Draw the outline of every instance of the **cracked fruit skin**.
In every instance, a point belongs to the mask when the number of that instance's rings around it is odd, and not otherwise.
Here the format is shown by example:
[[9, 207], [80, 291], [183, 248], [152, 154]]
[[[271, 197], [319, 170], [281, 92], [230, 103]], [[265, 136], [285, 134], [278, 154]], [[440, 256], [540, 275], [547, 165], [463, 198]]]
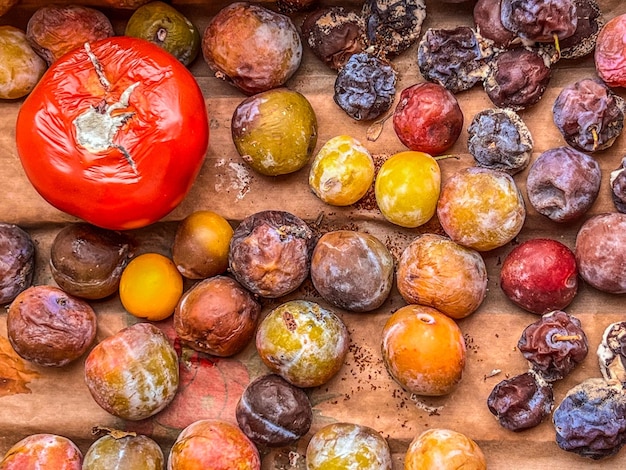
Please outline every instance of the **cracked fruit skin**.
[[413, 228], [419, 227], [429, 221], [435, 213], [440, 193], [441, 183], [441, 172], [437, 161], [430, 155], [422, 152], [412, 151], [405, 151], [393, 155], [383, 163], [376, 177], [375, 184], [375, 195], [378, 206], [384, 217], [391, 222], [402, 227]]
[[466, 361], [466, 347], [462, 332], [454, 320], [434, 308], [413, 304], [398, 309], [388, 320], [383, 329], [382, 350], [383, 361], [390, 375], [408, 392], [424, 396], [441, 396], [450, 393], [461, 380]]
[[282, 304], [270, 312], [262, 321], [257, 330], [256, 345], [260, 358], [272, 372], [278, 374], [293, 385], [304, 388], [322, 385], [332, 378], [340, 369], [348, 352], [349, 336], [346, 326], [338, 316], [314, 302], [302, 300], [293, 300]]
[[[171, 54], [154, 44], [139, 38], [118, 36], [91, 43], [88, 50], [84, 47], [76, 49], [57, 60], [48, 70], [20, 107], [16, 125], [16, 146], [24, 171], [34, 187], [45, 200], [58, 209], [102, 228], [122, 230], [144, 227], [159, 220], [173, 210], [188, 193], [203, 163], [209, 140], [208, 116], [203, 95], [193, 75]], [[95, 61], [102, 67], [102, 75], [97, 74]]]
[[82, 466], [83, 456], [76, 444], [66, 437], [54, 434], [41, 433], [30, 435], [16, 443], [9, 449], [0, 463], [0, 470], [50, 469], [61, 470], [81, 470]]
[[261, 175], [271, 176], [288, 174], [299, 170], [307, 164], [317, 143], [318, 125], [314, 109], [303, 94], [283, 88], [279, 88], [256, 94], [245, 99], [236, 107], [231, 120], [232, 139], [239, 154], [246, 163]]
[[133, 421], [149, 418], [165, 408], [173, 399], [177, 391], [179, 383], [179, 371], [177, 354], [164, 333], [151, 323], [138, 323], [121, 330], [115, 334], [106, 338], [93, 348], [85, 360], [84, 370], [85, 382], [90, 393], [98, 405], [111, 414], [120, 418]]
[[240, 428], [229, 422], [218, 419], [204, 419], [193, 422], [180, 433], [170, 451], [168, 461], [167, 470], [195, 470], [204, 468], [214, 470], [261, 470], [261, 461], [259, 453], [256, 447]]

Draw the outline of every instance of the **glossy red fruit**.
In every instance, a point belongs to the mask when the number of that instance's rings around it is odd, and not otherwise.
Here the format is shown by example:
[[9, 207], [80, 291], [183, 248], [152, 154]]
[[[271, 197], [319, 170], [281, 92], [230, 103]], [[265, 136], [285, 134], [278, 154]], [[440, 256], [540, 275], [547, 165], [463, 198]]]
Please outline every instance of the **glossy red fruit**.
[[576, 295], [578, 287], [578, 272], [576, 260], [572, 251], [565, 245], [555, 240], [549, 239], [538, 238], [528, 240], [514, 248], [506, 257], [503, 263], [500, 274], [500, 284], [503, 291], [510, 300], [522, 308], [533, 313], [541, 315], [556, 310], [562, 310], [570, 304]]

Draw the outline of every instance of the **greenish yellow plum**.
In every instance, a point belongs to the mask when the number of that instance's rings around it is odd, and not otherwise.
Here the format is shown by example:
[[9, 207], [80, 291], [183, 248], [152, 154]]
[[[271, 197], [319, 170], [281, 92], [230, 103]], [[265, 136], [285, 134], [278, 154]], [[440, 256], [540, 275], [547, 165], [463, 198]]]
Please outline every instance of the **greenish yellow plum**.
[[0, 99], [17, 99], [25, 96], [30, 93], [43, 75], [47, 67], [46, 62], [36, 54], [30, 45], [24, 31], [12, 26], [0, 26]]

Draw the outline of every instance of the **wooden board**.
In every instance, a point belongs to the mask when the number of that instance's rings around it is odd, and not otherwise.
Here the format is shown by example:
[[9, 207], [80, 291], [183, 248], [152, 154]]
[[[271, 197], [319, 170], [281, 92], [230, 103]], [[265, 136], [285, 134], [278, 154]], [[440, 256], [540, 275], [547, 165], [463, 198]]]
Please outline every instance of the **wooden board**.
[[[277, 450], [264, 457], [264, 469], [304, 468], [303, 452], [312, 433], [329, 422], [346, 421], [368, 425], [381, 432], [388, 440], [394, 454], [394, 469], [400, 469], [409, 442], [422, 430], [441, 426], [467, 433], [481, 445], [491, 469], [553, 469], [626, 467], [626, 451], [607, 461], [593, 462], [560, 450], [554, 440], [554, 430], [549, 420], [531, 430], [516, 434], [501, 428], [486, 407], [486, 399], [496, 382], [527, 370], [528, 366], [516, 348], [521, 331], [538, 317], [516, 307], [501, 293], [498, 270], [505, 255], [520, 241], [541, 236], [554, 238], [573, 248], [577, 231], [583, 221], [561, 226], [538, 214], [528, 203], [525, 227], [513, 243], [483, 255], [489, 273], [488, 296], [477, 312], [459, 322], [468, 343], [468, 361], [462, 382], [452, 394], [439, 398], [418, 398], [404, 392], [385, 372], [380, 353], [380, 331], [389, 314], [405, 303], [395, 289], [383, 307], [367, 315], [337, 311], [349, 327], [352, 348], [340, 373], [324, 386], [308, 390], [316, 416], [310, 433], [294, 448]], [[99, 408], [91, 398], [82, 378], [82, 359], [62, 369], [44, 369], [10, 357], [11, 350], [6, 339], [6, 315], [0, 315], [0, 367], [8, 369], [24, 386], [21, 393], [7, 393], [6, 380], [0, 374], [0, 455], [26, 434], [51, 431], [71, 438], [85, 451], [92, 442], [91, 427], [98, 425], [146, 432], [159, 442], [166, 453], [180, 430], [194, 419], [216, 417], [234, 421], [234, 407], [245, 385], [253, 378], [266, 372], [252, 345], [232, 359], [214, 359], [180, 347], [183, 384], [175, 401], [164, 412], [144, 422], [132, 423], [118, 420]], [[418, 233], [440, 230], [436, 219], [416, 230], [402, 229], [386, 222], [377, 209], [360, 204], [345, 208], [326, 206], [312, 194], [307, 185], [308, 167], [292, 175], [273, 178], [260, 176], [244, 165], [230, 138], [230, 119], [235, 108], [245, 95], [215, 77], [200, 56], [190, 67], [203, 92], [210, 117], [211, 142], [202, 170], [186, 200], [160, 223], [130, 233], [140, 242], [140, 250], [169, 254], [177, 222], [196, 209], [210, 209], [223, 215], [235, 225], [251, 213], [267, 209], [287, 210], [310, 222], [321, 219], [322, 230], [348, 228], [370, 232], [384, 241], [396, 257]], [[0, 100], [0, 169], [3, 185], [0, 201], [0, 220], [18, 224], [30, 232], [37, 244], [37, 270], [34, 284], [54, 284], [47, 266], [51, 242], [60, 228], [78, 220], [49, 206], [30, 185], [22, 169], [15, 149], [15, 122], [21, 101]], [[348, 134], [362, 141], [373, 154], [389, 154], [404, 150], [389, 121], [377, 141], [367, 141], [367, 123], [354, 122], [332, 100], [335, 75], [306, 49], [302, 65], [287, 86], [304, 94], [315, 108], [319, 124], [318, 148], [335, 135]], [[624, 319], [625, 296], [604, 294], [583, 283], [576, 298], [566, 311], [579, 317], [590, 341], [589, 357], [567, 379], [554, 384], [557, 404], [568, 389], [582, 380], [600, 375], [595, 352], [607, 324]], [[559, 63], [554, 69], [549, 88], [538, 105], [520, 113], [532, 133], [535, 143], [533, 159], [545, 150], [565, 144], [552, 121], [551, 107], [561, 88], [579, 79], [596, 76], [592, 57]], [[450, 152], [460, 157], [440, 162], [444, 179], [460, 169], [474, 164], [467, 148], [467, 127], [475, 113], [493, 106], [481, 87], [457, 95], [465, 117], [464, 131]], [[473, 1], [453, 5], [427, 0], [427, 18], [423, 28], [472, 25]], [[622, 135], [611, 148], [595, 155], [603, 171], [602, 191], [587, 216], [614, 210], [607, 178], [626, 153], [626, 138]], [[93, 303], [98, 315], [98, 341], [136, 320], [125, 313], [117, 297]], [[228, 1], [191, 1], [173, 2], [203, 32], [209, 20]], [[418, 71], [415, 47], [393, 60], [399, 75], [398, 91], [423, 79]], [[2, 18], [0, 22], [24, 28], [32, 12], [44, 2], [25, 0]], [[130, 12], [105, 8], [96, 0], [83, 3], [100, 8], [111, 18], [117, 34], [122, 34]], [[626, 12], [626, 4], [620, 0], [599, 0], [606, 19]], [[290, 298], [307, 298], [325, 304], [308, 281]], [[524, 198], [527, 170], [515, 176]], [[265, 312], [288, 298], [263, 302]], [[174, 338], [170, 321], [158, 324]], [[332, 2], [326, 4], [356, 5], [360, 2]]]

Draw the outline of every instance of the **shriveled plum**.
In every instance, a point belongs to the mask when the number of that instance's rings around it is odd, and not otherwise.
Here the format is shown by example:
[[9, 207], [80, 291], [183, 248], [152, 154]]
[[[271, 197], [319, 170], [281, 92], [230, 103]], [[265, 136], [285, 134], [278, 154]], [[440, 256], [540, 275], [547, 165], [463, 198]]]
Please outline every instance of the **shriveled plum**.
[[587, 154], [567, 146], [563, 146], [545, 150], [530, 166], [527, 177], [527, 193], [530, 204], [541, 214], [553, 221], [561, 223], [568, 222], [578, 219], [588, 211], [595, 201], [599, 193], [602, 175], [600, 167], [597, 161]]
[[397, 74], [391, 63], [368, 52], [361, 52], [352, 55], [339, 71], [335, 81], [333, 98], [339, 107], [355, 120], [369, 121], [377, 118], [389, 110], [394, 102], [396, 91]]
[[560, 50], [560, 58], [569, 59], [575, 59], [583, 57], [593, 52], [595, 48], [598, 34], [605, 23], [601, 10], [596, 0], [573, 0], [576, 6], [577, 18], [577, 26], [573, 35], [559, 40]]
[[594, 460], [606, 458], [616, 454], [626, 442], [626, 392], [622, 384], [616, 381], [607, 381], [602, 378], [589, 378], [569, 390], [561, 402], [554, 411], [552, 419], [556, 432], [556, 443], [560, 448]]
[[473, 16], [474, 22], [481, 37], [485, 38], [493, 42], [496, 47], [503, 48], [508, 48], [516, 40], [517, 35], [503, 26], [501, 19], [501, 0], [478, 0], [475, 5], [473, 11]]
[[101, 299], [113, 294], [117, 291], [122, 273], [134, 254], [134, 248], [131, 239], [124, 233], [100, 228], [86, 223], [68, 225], [58, 232], [51, 246], [50, 269], [55, 282], [65, 291], [69, 294], [88, 299]]
[[283, 296], [297, 289], [309, 275], [311, 254], [316, 242], [313, 232], [302, 219], [286, 211], [261, 211], [245, 218], [234, 231], [229, 250], [229, 269], [238, 282], [253, 293], [268, 298], [275, 298]]
[[504, 108], [508, 107], [516, 111], [525, 109], [537, 103], [543, 96], [551, 77], [551, 67], [542, 54], [536, 50], [519, 47], [498, 53], [489, 63], [489, 68], [483, 82], [485, 91], [490, 100], [498, 107]]
[[504, 27], [514, 32], [519, 36], [529, 41], [536, 42], [551, 42], [572, 36], [576, 30], [578, 18], [574, 0], [501, 0], [501, 19]]
[[522, 333], [517, 346], [522, 355], [530, 362], [534, 371], [547, 381], [552, 382], [562, 379], [584, 360], [588, 352], [588, 341], [579, 319], [560, 310], [557, 310], [544, 315], [537, 321], [527, 326]]
[[622, 213], [626, 213], [626, 172], [624, 171], [626, 168], [626, 157], [621, 160], [619, 167], [610, 173], [610, 183], [612, 200], [616, 209]]
[[362, 52], [365, 48], [365, 27], [363, 17], [358, 13], [347, 9], [341, 6], [330, 6], [328, 7], [320, 8], [306, 16], [301, 28], [304, 42], [319, 59], [330, 68], [334, 70], [340, 70], [353, 54]]
[[616, 380], [622, 383], [626, 383], [626, 321], [611, 323], [603, 332], [602, 340], [597, 349], [597, 353], [601, 374], [607, 380]]
[[425, 79], [440, 84], [453, 93], [457, 93], [471, 88], [482, 79], [486, 65], [486, 54], [481, 47], [480, 43], [473, 29], [466, 26], [459, 26], [453, 29], [439, 28], [430, 28], [426, 31], [419, 44], [417, 57], [419, 70]]
[[35, 246], [30, 234], [15, 224], [0, 223], [0, 306], [12, 302], [18, 294], [31, 286], [33, 278], [35, 265]]
[[618, 212], [610, 212], [596, 215], [586, 220], [579, 229], [576, 239], [575, 254], [580, 275], [590, 285], [601, 291], [617, 294], [626, 293], [626, 254], [623, 249], [626, 242], [626, 215]]
[[553, 115], [554, 123], [569, 145], [583, 152], [595, 152], [609, 148], [623, 131], [626, 104], [623, 98], [612, 91], [598, 79], [585, 78], [563, 88], [555, 100], [553, 108]]
[[474, 158], [478, 166], [503, 171], [513, 175], [525, 169], [530, 161], [534, 144], [530, 131], [520, 116], [512, 109], [492, 108], [480, 112], [475, 115], [468, 129], [468, 149]]
[[61, 367], [77, 359], [85, 353], [95, 340], [97, 321], [95, 312], [87, 302], [69, 295], [56, 287], [44, 285], [30, 287], [19, 294], [10, 305], [7, 316], [7, 335], [12, 346], [20, 356], [41, 366], [54, 367]]
[[383, 243], [373, 235], [362, 232], [346, 230], [326, 232], [318, 241], [312, 254], [311, 265], [311, 279], [316, 289], [325, 300], [340, 308], [358, 312], [367, 312], [380, 307], [389, 295], [393, 286], [394, 270], [394, 261], [392, 255]]
[[374, 48], [374, 52], [384, 57], [397, 55], [411, 47], [418, 39], [421, 33], [421, 28], [426, 16], [426, 5], [424, 0], [366, 0], [363, 5], [362, 14], [365, 20], [367, 45]]
[[494, 387], [487, 399], [487, 405], [490, 411], [497, 419], [500, 425], [506, 429], [517, 432], [537, 426], [550, 414], [554, 401], [553, 387], [533, 371], [529, 371], [500, 382]]
[[595, 50], [594, 55], [595, 67], [599, 77], [610, 87], [626, 87], [626, 13], [616, 16], [611, 19], [601, 28], [596, 40]]

